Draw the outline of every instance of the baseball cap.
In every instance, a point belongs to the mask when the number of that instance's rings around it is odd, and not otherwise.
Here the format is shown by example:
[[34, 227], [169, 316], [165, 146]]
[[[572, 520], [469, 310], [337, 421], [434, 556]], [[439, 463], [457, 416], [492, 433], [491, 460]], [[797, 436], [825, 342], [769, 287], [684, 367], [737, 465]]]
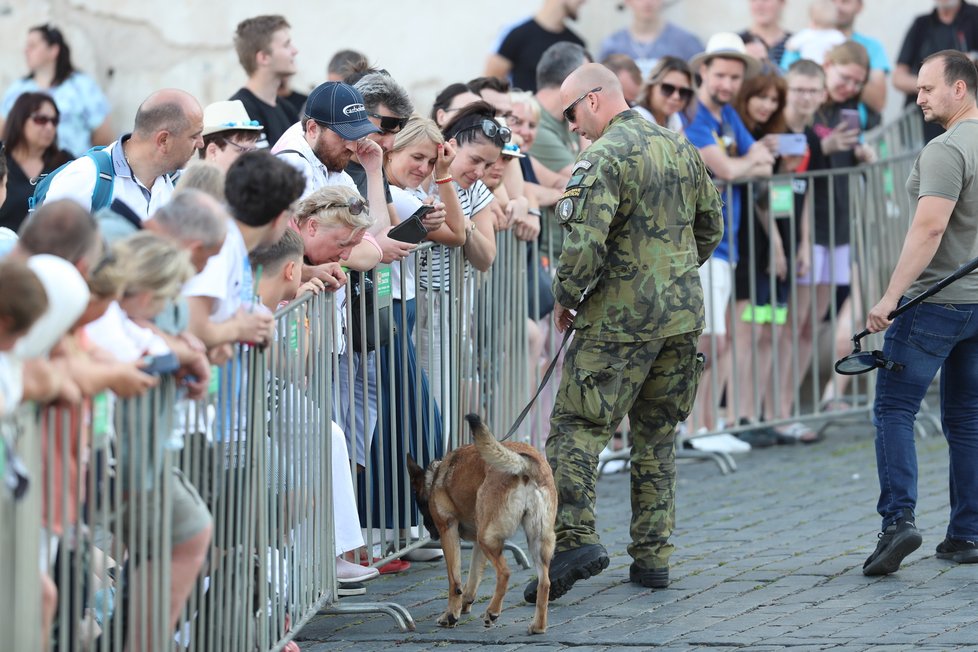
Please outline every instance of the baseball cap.
[[305, 113], [308, 117], [329, 128], [346, 140], [352, 141], [360, 139], [372, 133], [381, 131], [369, 121], [361, 93], [352, 86], [341, 82], [325, 82], [314, 89], [308, 96]]
[[203, 113], [203, 129], [202, 136], [206, 136], [224, 131], [239, 130], [260, 131], [264, 128], [259, 122], [250, 118], [241, 100], [228, 100], [215, 102], [206, 106]]

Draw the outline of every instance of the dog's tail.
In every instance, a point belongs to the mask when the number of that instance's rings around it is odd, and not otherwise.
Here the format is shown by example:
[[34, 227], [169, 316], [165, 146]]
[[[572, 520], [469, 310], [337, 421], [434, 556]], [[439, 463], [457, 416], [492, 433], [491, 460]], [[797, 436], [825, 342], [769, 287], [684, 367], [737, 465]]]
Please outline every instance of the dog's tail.
[[507, 448], [500, 443], [476, 414], [468, 414], [465, 418], [469, 425], [472, 433], [475, 446], [486, 463], [500, 471], [513, 475], [519, 475], [527, 473], [531, 468], [531, 460]]

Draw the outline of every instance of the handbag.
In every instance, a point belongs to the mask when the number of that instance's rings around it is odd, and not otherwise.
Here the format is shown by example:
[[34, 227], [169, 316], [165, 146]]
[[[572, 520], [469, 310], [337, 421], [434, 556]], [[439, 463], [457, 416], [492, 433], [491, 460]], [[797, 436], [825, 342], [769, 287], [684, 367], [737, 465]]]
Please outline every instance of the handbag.
[[[349, 300], [351, 308], [350, 324], [354, 352], [372, 351], [389, 344], [391, 331], [391, 291], [390, 270], [387, 266], [366, 272], [349, 271]], [[361, 317], [361, 305], [365, 314], [365, 322]], [[375, 334], [375, 315], [379, 332]]]

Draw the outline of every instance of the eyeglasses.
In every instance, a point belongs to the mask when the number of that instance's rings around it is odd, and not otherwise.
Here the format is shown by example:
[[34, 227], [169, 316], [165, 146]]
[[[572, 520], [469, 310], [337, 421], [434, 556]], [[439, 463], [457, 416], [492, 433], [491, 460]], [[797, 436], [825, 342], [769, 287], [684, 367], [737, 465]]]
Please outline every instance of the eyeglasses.
[[29, 117], [33, 123], [39, 126], [46, 126], [47, 124], [51, 124], [56, 127], [57, 127], [61, 119], [57, 116], [51, 116], [40, 114], [34, 114]]
[[372, 113], [368, 113], [369, 116], [378, 120], [380, 124], [379, 125], [382, 132], [389, 134], [397, 133], [405, 128], [408, 122], [409, 118], [403, 118], [392, 116], [384, 116]]
[[513, 133], [508, 127], [502, 126], [494, 120], [486, 118], [479, 123], [462, 128], [456, 131], [456, 135], [464, 131], [476, 129], [480, 129], [485, 136], [490, 139], [494, 139], [498, 136], [505, 143], [509, 142]]
[[352, 199], [344, 203], [330, 203], [325, 206], [324, 209], [338, 208], [344, 208], [348, 210], [351, 215], [360, 215], [366, 210], [368, 210], [368, 204], [363, 199], [359, 198]]
[[600, 92], [603, 87], [596, 87], [583, 94], [564, 109], [563, 114], [566, 121], [571, 122], [575, 122], [576, 120], [575, 114], [576, 106], [586, 98], [589, 94]]
[[797, 95], [813, 97], [818, 95], [823, 90], [819, 89], [804, 88], [794, 87], [789, 87], [788, 91]]
[[246, 153], [254, 151], [257, 149], [257, 142], [251, 146], [245, 146], [228, 139], [224, 141], [229, 145], [230, 145], [240, 153]]
[[675, 94], [678, 93], [680, 100], [685, 103], [690, 101], [693, 96], [693, 89], [689, 87], [679, 87], [672, 84], [664, 83], [659, 84], [660, 93], [667, 98], [671, 97]]
[[837, 71], [838, 79], [843, 83], [858, 90], [862, 88], [865, 83], [865, 79], [859, 80], [840, 71]]

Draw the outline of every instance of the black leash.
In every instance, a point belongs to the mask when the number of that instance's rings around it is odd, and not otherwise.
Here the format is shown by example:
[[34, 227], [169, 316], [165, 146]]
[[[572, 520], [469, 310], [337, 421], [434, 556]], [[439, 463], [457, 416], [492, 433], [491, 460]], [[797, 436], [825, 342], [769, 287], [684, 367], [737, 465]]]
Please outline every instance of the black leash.
[[511, 437], [519, 427], [523, 421], [548, 382], [553, 373], [558, 359], [573, 331], [573, 327], [569, 327], [565, 332], [563, 339], [559, 347], [547, 369], [536, 392], [522, 411], [506, 435], [498, 441], [504, 441]]

